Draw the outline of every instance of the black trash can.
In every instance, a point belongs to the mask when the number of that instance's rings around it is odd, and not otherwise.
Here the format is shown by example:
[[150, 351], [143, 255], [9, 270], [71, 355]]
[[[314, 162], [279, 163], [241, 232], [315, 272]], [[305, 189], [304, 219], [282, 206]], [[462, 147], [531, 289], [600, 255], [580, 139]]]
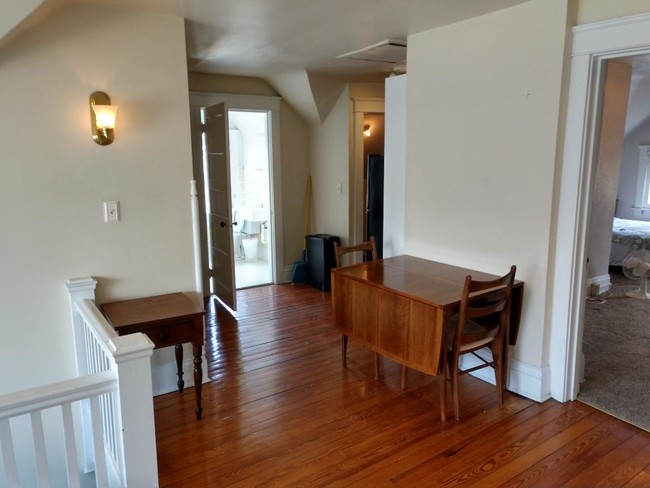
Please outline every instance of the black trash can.
[[307, 261], [309, 269], [310, 281], [313, 286], [323, 291], [330, 291], [331, 287], [331, 279], [330, 272], [335, 266], [334, 242], [339, 243], [339, 237], [327, 234], [306, 235], [307, 247]]

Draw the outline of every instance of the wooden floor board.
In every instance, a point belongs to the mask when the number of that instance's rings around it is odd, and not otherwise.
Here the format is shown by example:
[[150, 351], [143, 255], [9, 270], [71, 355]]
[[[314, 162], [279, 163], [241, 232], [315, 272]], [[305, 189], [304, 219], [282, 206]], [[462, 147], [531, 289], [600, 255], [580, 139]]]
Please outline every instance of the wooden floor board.
[[160, 396], [154, 399], [160, 485], [164, 487], [342, 486], [382, 488], [429, 486], [459, 487], [552, 486], [647, 486], [650, 469], [650, 435], [579, 402], [561, 404], [552, 400], [540, 404], [508, 392], [503, 406], [498, 404], [494, 387], [468, 375], [461, 378], [461, 421], [454, 420], [450, 405], [445, 406], [449, 421], [440, 423], [438, 387], [440, 379], [409, 370], [406, 390], [401, 390], [399, 365], [381, 357], [379, 382], [374, 380], [373, 353], [351, 341], [348, 350], [348, 369], [341, 368], [340, 336], [333, 324], [330, 295], [307, 285], [277, 285], [238, 291], [239, 310], [233, 316], [213, 300], [207, 304], [206, 357], [210, 382], [203, 385], [203, 420], [195, 421], [193, 389]]
[[[572, 430], [574, 422], [566, 422], [570, 417], [562, 414], [559, 408], [553, 408], [535, 416], [516, 426], [504, 424], [491, 429], [488, 435], [483, 436], [483, 442], [478, 446], [479, 440], [472, 439], [473, 448], [471, 453], [440, 464], [438, 471], [430, 474], [424, 474], [411, 482], [411, 486], [430, 486], [451, 487], [470, 486], [474, 485], [483, 487], [490, 483], [488, 475], [497, 480], [501, 480], [504, 472], [500, 472], [500, 468], [523, 458], [530, 462], [534, 459], [533, 452], [539, 456], [545, 452], [550, 452], [561, 447], [576, 434], [580, 434], [597, 425], [594, 421], [588, 422], [584, 425]], [[519, 462], [519, 468], [523, 470], [527, 464]], [[510, 470], [516, 465], [510, 464]], [[540, 444], [544, 449], [539, 449]], [[555, 436], [564, 433], [569, 434]]]
[[627, 481], [643, 469], [642, 465], [634, 469], [634, 459], [637, 454], [641, 454], [640, 458], [644, 458], [647, 460], [650, 455], [650, 434], [636, 432], [629, 439], [618, 446], [591, 466], [588, 470], [585, 470], [563, 485], [563, 488], [577, 488], [587, 486], [605, 488], [605, 487], [620, 486], [623, 481]]

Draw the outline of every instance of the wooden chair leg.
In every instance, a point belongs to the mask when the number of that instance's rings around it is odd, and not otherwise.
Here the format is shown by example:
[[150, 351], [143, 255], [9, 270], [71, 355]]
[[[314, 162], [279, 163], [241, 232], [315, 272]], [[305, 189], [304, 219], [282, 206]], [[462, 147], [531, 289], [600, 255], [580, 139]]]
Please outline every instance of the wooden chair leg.
[[346, 357], [348, 341], [348, 336], [344, 334], [342, 334], [342, 366], [345, 370], [347, 367]]
[[506, 335], [503, 342], [503, 352], [501, 357], [502, 367], [502, 386], [504, 393], [507, 388], [508, 384], [508, 376], [509, 368], [508, 364], [509, 354], [509, 337], [508, 333], [509, 329], [506, 329]]
[[454, 409], [454, 413], [456, 420], [460, 420], [459, 395], [459, 379], [458, 362], [457, 358], [451, 365], [450, 373], [451, 379], [452, 389], [452, 393]]
[[379, 354], [375, 352], [374, 355], [374, 360], [375, 380], [378, 381], [379, 381]]
[[495, 342], [492, 349], [495, 378], [497, 392], [497, 396], [499, 404], [503, 404], [504, 395], [503, 366], [503, 358], [502, 351], [500, 345]]
[[446, 361], [440, 376], [440, 382], [439, 386], [440, 392], [440, 410], [441, 422], [444, 423], [446, 422], [446, 393], [447, 373], [448, 369], [447, 366]]
[[404, 390], [405, 390], [406, 383], [406, 379], [407, 369], [404, 365], [401, 365], [401, 389]]

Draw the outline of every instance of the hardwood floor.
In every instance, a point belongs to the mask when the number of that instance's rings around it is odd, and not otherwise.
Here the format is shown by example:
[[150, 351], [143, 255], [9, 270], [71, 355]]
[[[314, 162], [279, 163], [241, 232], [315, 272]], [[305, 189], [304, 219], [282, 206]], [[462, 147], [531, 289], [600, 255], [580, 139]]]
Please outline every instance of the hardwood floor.
[[351, 341], [348, 350], [348, 370], [340, 368], [340, 336], [332, 324], [330, 296], [307, 285], [278, 285], [238, 291], [239, 310], [236, 319], [210, 302], [206, 338], [206, 352], [211, 383], [203, 385], [203, 420], [195, 421], [193, 389], [154, 398], [160, 486], [179, 487], [323, 486], [386, 487], [628, 487], [650, 487], [650, 434], [578, 402], [562, 404], [551, 400], [541, 404], [507, 392], [504, 406], [498, 406], [494, 387], [467, 375], [461, 379], [461, 421], [456, 421], [448, 404], [448, 422], [439, 423], [438, 379], [409, 370], [406, 392], [400, 389], [399, 366], [382, 358], [380, 382], [373, 380], [373, 353]]

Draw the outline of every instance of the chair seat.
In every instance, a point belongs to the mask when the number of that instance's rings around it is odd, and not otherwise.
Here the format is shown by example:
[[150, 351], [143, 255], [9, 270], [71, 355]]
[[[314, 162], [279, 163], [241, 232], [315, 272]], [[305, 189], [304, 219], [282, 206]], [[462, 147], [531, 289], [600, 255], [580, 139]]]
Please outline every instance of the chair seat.
[[[490, 343], [497, 332], [496, 328], [486, 327], [474, 320], [468, 320], [465, 325], [463, 335], [468, 338], [468, 342], [461, 345], [460, 350], [463, 351], [472, 351]], [[455, 333], [457, 329], [458, 315], [454, 315], [449, 320], [449, 326], [447, 329], [447, 348], [450, 352], [453, 346]], [[476, 336], [475, 340], [471, 340], [472, 336]]]

